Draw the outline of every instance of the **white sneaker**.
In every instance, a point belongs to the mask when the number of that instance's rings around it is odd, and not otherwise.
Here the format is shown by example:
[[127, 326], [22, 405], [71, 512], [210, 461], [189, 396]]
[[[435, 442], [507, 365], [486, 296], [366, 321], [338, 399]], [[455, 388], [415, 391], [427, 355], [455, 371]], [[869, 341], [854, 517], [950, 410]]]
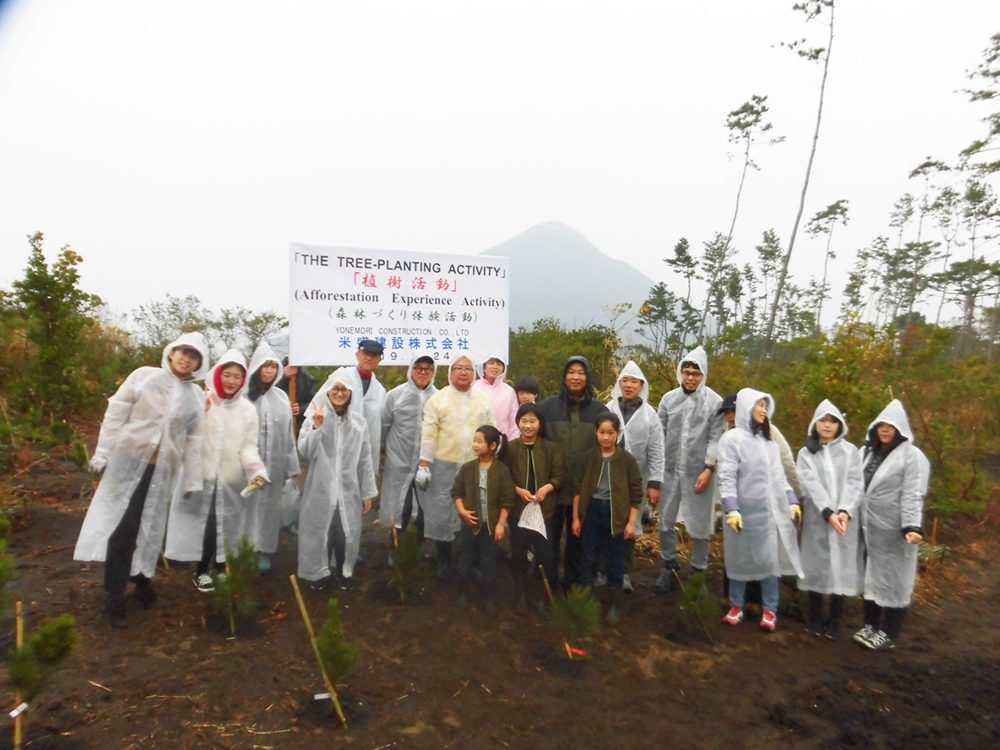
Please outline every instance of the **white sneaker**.
[[200, 574], [196, 572], [193, 576], [193, 582], [198, 591], [205, 593], [211, 592], [215, 590], [215, 585], [210, 575], [206, 573]]
[[872, 638], [876, 633], [875, 629], [871, 625], [865, 624], [862, 629], [858, 631], [854, 634], [853, 639], [856, 643], [866, 647], [870, 647], [870, 642]]
[[632, 593], [634, 590], [632, 582], [631, 582], [629, 573], [624, 573], [623, 578], [622, 588], [624, 592], [628, 593]]
[[878, 630], [864, 645], [873, 650], [888, 650], [894, 648], [894, 642], [884, 631]]

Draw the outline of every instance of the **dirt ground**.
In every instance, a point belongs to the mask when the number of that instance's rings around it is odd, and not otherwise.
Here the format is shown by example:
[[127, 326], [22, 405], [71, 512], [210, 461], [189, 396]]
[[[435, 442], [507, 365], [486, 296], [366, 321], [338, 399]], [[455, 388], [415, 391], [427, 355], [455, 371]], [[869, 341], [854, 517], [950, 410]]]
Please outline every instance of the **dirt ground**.
[[[85, 511], [90, 482], [66, 463], [39, 466], [31, 475], [32, 502], [16, 521], [11, 549], [17, 561], [16, 595], [26, 601], [30, 627], [41, 618], [69, 611], [77, 618], [80, 639], [72, 659], [32, 705], [27, 748], [314, 748], [321, 743], [367, 749], [442, 748], [774, 747], [863, 748], [980, 748], [1000, 746], [1000, 622], [994, 604], [998, 597], [997, 546], [981, 527], [941, 534], [952, 550], [945, 561], [923, 575], [900, 645], [893, 651], [874, 653], [845, 640], [837, 643], [808, 635], [794, 614], [780, 619], [777, 632], [767, 636], [752, 622], [731, 629], [715, 617], [709, 627], [715, 646], [680, 613], [680, 594], [656, 595], [650, 589], [658, 571], [654, 559], [642, 558], [634, 577], [638, 591], [625, 597], [622, 622], [582, 645], [594, 658], [570, 664], [550, 626], [538, 614], [515, 616], [509, 578], [501, 575], [499, 615], [490, 618], [476, 603], [469, 613], [454, 610], [454, 587], [432, 579], [419, 598], [403, 607], [388, 584], [387, 534], [368, 519], [357, 588], [339, 596], [346, 630], [360, 650], [359, 661], [339, 686], [350, 728], [340, 729], [329, 704], [311, 698], [324, 690], [287, 576], [294, 571], [295, 537], [283, 533], [273, 573], [261, 577], [255, 591], [261, 603], [256, 624], [230, 640], [210, 602], [191, 585], [190, 568], [163, 569], [154, 581], [161, 603], [147, 612], [131, 599], [128, 630], [111, 630], [102, 613], [101, 566], [73, 563], [72, 550]], [[322, 620], [327, 594], [304, 591], [315, 622]], [[860, 603], [848, 604], [845, 633], [860, 626]], [[709, 585], [721, 591], [721, 566], [714, 552]], [[6, 619], [2, 647], [11, 647], [13, 625]], [[0, 734], [1, 745], [10, 746], [10, 720]]]

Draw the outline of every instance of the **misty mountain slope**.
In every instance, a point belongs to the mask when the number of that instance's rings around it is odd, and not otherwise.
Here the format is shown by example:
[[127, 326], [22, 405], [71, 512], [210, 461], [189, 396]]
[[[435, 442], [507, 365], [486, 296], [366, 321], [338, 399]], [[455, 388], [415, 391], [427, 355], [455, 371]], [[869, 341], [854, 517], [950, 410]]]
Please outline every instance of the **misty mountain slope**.
[[529, 325], [537, 319], [555, 317], [568, 327], [583, 327], [594, 323], [605, 324], [609, 316], [602, 307], [625, 302], [632, 302], [634, 311], [645, 299], [654, 281], [629, 264], [608, 257], [576, 230], [560, 222], [547, 222], [535, 226], [492, 248], [483, 251], [483, 255], [503, 256], [510, 258], [510, 324], [512, 328]]

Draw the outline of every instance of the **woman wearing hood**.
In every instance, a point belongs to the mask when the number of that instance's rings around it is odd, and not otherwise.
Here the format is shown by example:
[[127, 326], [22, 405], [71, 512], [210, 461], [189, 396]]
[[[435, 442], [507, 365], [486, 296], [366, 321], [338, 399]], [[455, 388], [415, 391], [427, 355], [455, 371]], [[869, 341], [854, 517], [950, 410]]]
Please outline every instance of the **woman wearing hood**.
[[436, 366], [432, 356], [416, 354], [410, 363], [405, 382], [390, 390], [384, 402], [381, 423], [381, 441], [385, 456], [384, 460], [380, 504], [380, 522], [383, 528], [404, 530], [412, 517], [416, 519], [417, 527], [422, 536], [423, 521], [420, 516], [425, 493], [415, 485], [415, 478], [420, 456], [421, 427], [425, 402], [439, 390], [433, 384]]
[[480, 425], [495, 425], [491, 401], [485, 393], [472, 387], [476, 368], [468, 356], [462, 355], [453, 360], [449, 368], [449, 384], [430, 397], [424, 405], [420, 443], [420, 458], [415, 480], [418, 488], [426, 490], [426, 504], [422, 507], [425, 536], [436, 543], [436, 574], [441, 579], [448, 578], [451, 570], [452, 544], [461, 524], [451, 491], [462, 465], [475, 458], [472, 448], [473, 436]]
[[170, 499], [176, 489], [193, 490], [201, 487], [203, 401], [201, 389], [194, 383], [207, 370], [207, 347], [200, 333], [183, 334], [164, 349], [160, 367], [141, 367], [131, 373], [109, 400], [90, 468], [102, 477], [84, 519], [74, 554], [75, 561], [105, 561], [104, 584], [108, 596], [106, 610], [112, 627], [126, 627], [125, 591], [130, 577], [136, 584], [135, 596], [147, 609], [158, 599], [150, 584], [162, 547]]
[[635, 540], [642, 536], [642, 517], [649, 507], [656, 507], [660, 498], [660, 490], [664, 469], [664, 436], [657, 412], [648, 402], [650, 388], [642, 370], [634, 361], [629, 360], [619, 374], [612, 392], [612, 399], [607, 404], [608, 409], [620, 418], [622, 426], [620, 445], [637, 460], [643, 482], [643, 501], [633, 529], [634, 537], [625, 542], [623, 590], [630, 593], [633, 589], [630, 576], [634, 553]]
[[869, 427], [866, 444], [862, 450], [864, 491], [861, 507], [861, 520], [867, 558], [864, 582], [864, 627], [853, 637], [860, 645], [876, 650], [892, 649], [899, 637], [915, 584], [918, 561], [918, 546], [922, 539], [923, 504], [929, 479], [930, 465], [924, 454], [913, 443], [913, 436], [902, 402], [893, 399]]
[[262, 341], [251, 358], [246, 396], [256, 408], [259, 426], [258, 439], [258, 450], [272, 483], [265, 488], [250, 494], [246, 501], [247, 525], [248, 534], [257, 549], [259, 570], [266, 573], [271, 569], [271, 555], [277, 550], [281, 523], [280, 502], [286, 479], [299, 476], [300, 468], [293, 428], [294, 417], [288, 395], [278, 387], [282, 377], [281, 361], [268, 343]]
[[258, 415], [252, 404], [242, 397], [247, 385], [245, 358], [238, 350], [229, 349], [206, 376], [206, 411], [202, 456], [204, 481], [201, 492], [187, 493], [173, 502], [167, 536], [166, 557], [182, 561], [198, 561], [192, 582], [200, 592], [214, 591], [214, 583], [209, 571], [213, 567], [220, 572], [224, 569], [227, 552], [235, 552], [247, 532], [245, 503], [240, 491], [261, 489], [269, 483], [268, 475], [258, 451]]
[[[333, 571], [341, 568], [340, 588], [346, 591], [353, 587], [353, 573], [360, 549], [363, 513], [369, 512], [377, 491], [366, 422], [360, 413], [363, 408], [361, 396], [347, 376], [338, 376], [328, 383], [330, 387], [313, 402], [314, 409], [304, 423], [297, 442], [301, 455], [310, 462], [301, 502], [298, 556], [298, 576], [316, 589], [325, 589]], [[341, 533], [343, 537], [343, 553], [338, 550]]]
[[[797, 459], [798, 476], [804, 493], [804, 515], [801, 539], [801, 560], [804, 577], [798, 586], [809, 594], [810, 616], [807, 630], [815, 635], [840, 640], [839, 628], [845, 597], [858, 595], [861, 591], [858, 512], [863, 491], [862, 466], [857, 449], [845, 440], [848, 430], [846, 421], [840, 410], [829, 400], [824, 400], [816, 409], [808, 428], [806, 446], [799, 451]], [[822, 620], [823, 595], [829, 595], [829, 617]]]
[[549, 540], [552, 545], [555, 566], [558, 567], [563, 528], [567, 529], [563, 562], [563, 586], [567, 588], [580, 582], [582, 545], [581, 538], [574, 535], [571, 530], [573, 521], [573, 496], [581, 480], [589, 458], [598, 447], [595, 430], [597, 420], [608, 413], [608, 409], [594, 395], [590, 363], [585, 357], [576, 355], [568, 358], [564, 366], [562, 387], [559, 394], [545, 399], [539, 406], [539, 413], [544, 425], [543, 437], [555, 443], [561, 450], [565, 459], [566, 478], [558, 490], [556, 497], [557, 508], [552, 517], [552, 532]]
[[723, 619], [727, 624], [736, 625], [743, 621], [746, 581], [760, 581], [764, 608], [759, 627], [771, 633], [776, 627], [776, 613], [779, 602], [779, 575], [802, 575], [795, 524], [801, 520], [801, 507], [783, 471], [778, 447], [771, 438], [769, 420], [774, 411], [774, 402], [771, 395], [745, 387], [736, 395], [735, 428], [724, 434], [718, 444], [718, 481], [725, 514], [724, 541], [725, 566], [729, 581], [730, 610]]
[[506, 362], [497, 355], [491, 355], [482, 366], [482, 376], [474, 382], [473, 388], [482, 391], [491, 399], [495, 424], [499, 430], [507, 436], [507, 442], [512, 441], [520, 435], [516, 422], [516, 415], [519, 404], [517, 395], [513, 388], [505, 382], [504, 377], [506, 369]]

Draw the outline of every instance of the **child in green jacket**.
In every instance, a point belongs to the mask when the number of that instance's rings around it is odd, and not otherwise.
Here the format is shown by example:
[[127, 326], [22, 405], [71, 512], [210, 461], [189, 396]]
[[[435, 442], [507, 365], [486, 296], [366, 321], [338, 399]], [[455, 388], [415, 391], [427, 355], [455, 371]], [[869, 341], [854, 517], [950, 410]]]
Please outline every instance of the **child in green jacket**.
[[603, 554], [608, 562], [607, 582], [612, 595], [606, 617], [610, 623], [619, 621], [624, 569], [625, 542], [634, 537], [634, 526], [643, 491], [643, 481], [636, 459], [617, 444], [622, 430], [618, 416], [608, 413], [599, 417], [595, 425], [598, 448], [589, 456], [578, 491], [573, 500], [573, 534], [582, 538], [581, 584], [591, 586], [595, 578], [598, 560]]
[[497, 574], [495, 543], [504, 540], [507, 518], [514, 505], [514, 486], [508, 467], [496, 458], [502, 445], [502, 437], [496, 427], [483, 424], [473, 435], [472, 448], [477, 457], [461, 466], [452, 488], [452, 496], [463, 525], [460, 532], [461, 546], [458, 572], [460, 589], [458, 604], [460, 608], [466, 607], [468, 590], [473, 568], [479, 567], [486, 598], [485, 606], [486, 612], [493, 615], [496, 611], [494, 600]]

